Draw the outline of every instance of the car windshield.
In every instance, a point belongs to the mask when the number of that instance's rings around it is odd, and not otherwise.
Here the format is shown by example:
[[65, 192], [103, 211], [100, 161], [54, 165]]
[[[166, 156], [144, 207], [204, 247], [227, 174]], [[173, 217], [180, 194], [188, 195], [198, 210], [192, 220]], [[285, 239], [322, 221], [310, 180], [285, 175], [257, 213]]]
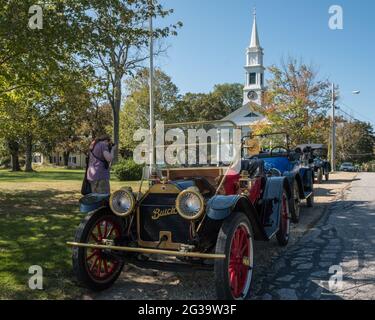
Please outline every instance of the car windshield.
[[353, 164], [351, 163], [343, 163], [342, 166], [353, 166]]
[[[289, 143], [287, 133], [270, 133], [257, 135], [253, 135], [249, 137], [245, 138], [244, 144], [244, 149], [245, 155], [251, 156], [255, 153], [270, 153], [268, 152], [278, 153], [287, 151], [289, 148]], [[249, 146], [256, 146], [258, 150], [254, 147], [249, 150]]]
[[179, 168], [196, 168], [230, 166], [240, 153], [241, 143], [241, 131], [234, 123], [227, 121], [214, 121], [212, 122], [202, 122], [190, 123], [168, 124], [164, 125], [156, 129], [155, 140], [155, 157], [156, 169]]

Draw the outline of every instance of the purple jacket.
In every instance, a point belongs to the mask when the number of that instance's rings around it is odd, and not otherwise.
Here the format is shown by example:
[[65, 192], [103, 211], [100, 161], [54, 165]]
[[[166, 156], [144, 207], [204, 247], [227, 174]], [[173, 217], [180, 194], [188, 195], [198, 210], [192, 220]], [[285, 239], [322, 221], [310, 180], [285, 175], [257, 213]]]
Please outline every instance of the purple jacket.
[[[110, 178], [110, 170], [105, 168], [105, 164], [104, 151], [110, 152], [109, 151], [108, 146], [106, 142], [98, 142], [90, 153], [89, 160], [89, 164], [87, 173], [87, 177], [88, 181], [109, 180]], [[93, 155], [94, 153], [95, 157]]]

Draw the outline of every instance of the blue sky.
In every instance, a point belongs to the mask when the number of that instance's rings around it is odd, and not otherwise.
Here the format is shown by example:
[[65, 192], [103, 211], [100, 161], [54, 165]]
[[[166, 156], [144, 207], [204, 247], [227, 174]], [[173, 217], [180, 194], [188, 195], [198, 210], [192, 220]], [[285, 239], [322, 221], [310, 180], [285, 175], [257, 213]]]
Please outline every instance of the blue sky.
[[[320, 78], [328, 78], [340, 86], [342, 101], [347, 112], [352, 112], [349, 108], [354, 110], [353, 115], [362, 120], [371, 120], [375, 125], [375, 88], [374, 84], [375, 68], [375, 1], [371, 0], [257, 0], [160, 0], [167, 7], [176, 10], [163, 24], [181, 20], [184, 24], [178, 36], [168, 40], [169, 49], [167, 57], [158, 59], [157, 65], [170, 75], [182, 93], [189, 92], [209, 92], [216, 83], [244, 82], [245, 48], [249, 45], [252, 22], [252, 8], [256, 6], [260, 40], [265, 52], [265, 66], [280, 64], [281, 58], [290, 56], [301, 58], [306, 62], [317, 66]], [[341, 5], [344, 11], [344, 29], [332, 31], [328, 26], [329, 15], [328, 10], [331, 5]], [[352, 95], [352, 90], [361, 90], [361, 95]]]

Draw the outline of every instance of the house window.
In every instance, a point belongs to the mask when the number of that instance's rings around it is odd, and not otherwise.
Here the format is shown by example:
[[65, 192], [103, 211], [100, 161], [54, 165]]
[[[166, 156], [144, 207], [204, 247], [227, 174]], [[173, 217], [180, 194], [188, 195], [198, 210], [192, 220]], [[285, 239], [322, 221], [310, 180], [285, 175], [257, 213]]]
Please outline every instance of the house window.
[[256, 84], [256, 73], [250, 73], [249, 76], [249, 84], [252, 85]]
[[77, 157], [75, 156], [73, 157], [71, 157], [71, 163], [73, 164], [77, 164]]

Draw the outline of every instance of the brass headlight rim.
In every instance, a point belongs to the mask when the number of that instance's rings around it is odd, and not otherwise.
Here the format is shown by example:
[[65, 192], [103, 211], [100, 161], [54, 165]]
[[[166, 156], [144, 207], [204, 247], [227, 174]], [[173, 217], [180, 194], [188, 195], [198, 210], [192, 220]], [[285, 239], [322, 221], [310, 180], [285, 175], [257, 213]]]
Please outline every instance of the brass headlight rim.
[[[109, 201], [110, 208], [115, 215], [121, 217], [121, 218], [125, 218], [129, 216], [133, 213], [134, 210], [136, 205], [136, 201], [133, 193], [131, 190], [131, 188], [122, 188], [118, 190], [111, 194]], [[113, 200], [115, 195], [120, 192], [124, 192], [128, 195], [131, 202], [131, 204], [127, 212], [125, 213], [120, 213], [115, 210], [113, 206]]]
[[[176, 202], [176, 209], [179, 215], [183, 218], [190, 221], [195, 221], [201, 218], [205, 211], [205, 201], [202, 195], [197, 188], [194, 187], [181, 191], [177, 197]], [[193, 216], [189, 216], [182, 212], [181, 213], [180, 206], [181, 199], [185, 194], [189, 194], [187, 193], [191, 193], [197, 196], [202, 204], [200, 209], [198, 213], [197, 214]]]

